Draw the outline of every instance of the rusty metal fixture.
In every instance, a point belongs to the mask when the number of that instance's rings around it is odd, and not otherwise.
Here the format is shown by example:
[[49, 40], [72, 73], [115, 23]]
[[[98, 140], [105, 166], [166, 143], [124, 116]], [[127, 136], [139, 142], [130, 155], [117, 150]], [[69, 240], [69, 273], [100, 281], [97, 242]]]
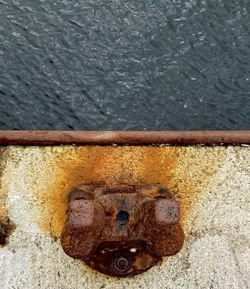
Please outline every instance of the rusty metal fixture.
[[32, 131], [0, 131], [0, 145], [58, 145], [67, 144], [90, 145], [94, 144], [99, 145], [108, 145], [112, 144], [127, 145], [133, 145], [172, 144], [176, 145], [199, 144], [250, 144], [250, 130], [246, 131], [101, 131]]
[[184, 241], [184, 232], [179, 222], [180, 214], [180, 208], [178, 203], [166, 187], [158, 185], [126, 186], [128, 185], [114, 186], [98, 186], [88, 185], [74, 190], [69, 194], [69, 198], [67, 214], [67, 220], [64, 226], [61, 236], [61, 243], [65, 253], [74, 258], [81, 260], [94, 269], [107, 275], [121, 277], [126, 276], [130, 276], [144, 272], [161, 260], [163, 256], [168, 256], [173, 255], [180, 251]]

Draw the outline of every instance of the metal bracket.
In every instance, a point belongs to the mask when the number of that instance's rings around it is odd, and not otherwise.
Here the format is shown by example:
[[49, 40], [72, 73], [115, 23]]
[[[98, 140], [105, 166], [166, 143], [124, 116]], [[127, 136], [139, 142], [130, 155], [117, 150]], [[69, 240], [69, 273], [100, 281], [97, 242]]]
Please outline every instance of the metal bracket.
[[162, 256], [168, 256], [173, 255], [180, 251], [184, 241], [184, 232], [179, 222], [180, 216], [180, 206], [168, 189], [160, 185], [147, 185], [129, 186], [125, 185], [115, 186], [96, 186], [90, 185], [76, 189], [69, 194], [69, 199], [67, 215], [67, 220], [64, 226], [61, 236], [61, 243], [65, 253], [74, 258], [82, 260], [88, 265], [94, 269], [105, 274], [118, 277], [135, 275], [146, 271], [158, 262], [162, 260]]

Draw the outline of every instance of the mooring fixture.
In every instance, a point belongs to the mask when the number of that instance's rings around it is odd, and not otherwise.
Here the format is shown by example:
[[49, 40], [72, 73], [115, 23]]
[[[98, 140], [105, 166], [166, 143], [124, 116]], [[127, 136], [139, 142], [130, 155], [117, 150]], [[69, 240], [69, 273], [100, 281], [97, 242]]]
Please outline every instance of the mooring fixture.
[[130, 276], [144, 272], [161, 260], [163, 256], [168, 256], [173, 255], [179, 252], [184, 242], [184, 232], [179, 222], [180, 216], [180, 208], [179, 204], [167, 188], [158, 184], [156, 185], [138, 185], [102, 186], [88, 185], [75, 189], [69, 194], [67, 215], [67, 219], [61, 235], [61, 243], [65, 253], [74, 258], [81, 260], [94, 269], [107, 275], [121, 277], [126, 276]]

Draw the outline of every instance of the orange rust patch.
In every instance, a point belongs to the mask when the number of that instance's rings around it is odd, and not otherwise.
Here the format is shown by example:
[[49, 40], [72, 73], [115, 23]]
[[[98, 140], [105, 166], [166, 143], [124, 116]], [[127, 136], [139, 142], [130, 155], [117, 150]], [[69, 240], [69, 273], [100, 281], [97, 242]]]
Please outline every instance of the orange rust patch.
[[62, 147], [38, 147], [30, 149], [26, 147], [26, 153], [23, 157], [26, 163], [25, 172], [25, 177], [26, 185], [32, 192], [34, 198], [35, 196], [34, 207], [34, 218], [44, 231], [56, 237], [60, 236], [66, 218], [67, 200], [69, 192], [75, 187], [86, 184], [106, 184], [110, 185], [131, 184], [150, 184], [161, 183], [169, 188], [179, 201], [181, 205], [181, 211], [182, 215], [181, 222], [185, 225], [189, 215], [192, 211], [198, 198], [219, 168], [225, 157], [227, 150], [223, 147], [178, 147], [136, 146], [66, 146]]
[[148, 264], [150, 264], [152, 260], [152, 257], [148, 254], [144, 253], [140, 253], [142, 254], [138, 255], [135, 261], [134, 265], [137, 270], [144, 270], [142, 269], [147, 268]]
[[215, 174], [223, 163], [225, 159], [226, 155], [226, 148], [220, 147], [186, 147], [179, 151], [178, 164], [171, 174], [170, 181], [168, 184], [168, 188], [174, 193], [176, 197], [179, 201], [181, 205], [181, 223], [185, 224], [189, 222], [188, 218], [195, 209], [195, 204], [197, 204], [201, 195], [205, 193], [207, 185], [212, 181]]
[[[83, 184], [107, 184], [111, 185], [126, 184], [137, 184], [146, 183], [148, 179], [153, 180], [149, 173], [151, 172], [155, 174], [154, 183], [158, 182], [157, 175], [153, 172], [158, 166], [157, 162], [152, 162], [155, 157], [155, 149], [152, 147], [81, 147], [76, 150], [76, 158], [72, 159], [67, 158], [67, 154], [63, 156], [63, 160], [54, 162], [49, 164], [54, 166], [54, 175], [53, 177], [55, 182], [54, 186], [50, 188], [48, 192], [37, 192], [35, 196], [42, 200], [44, 207], [44, 213], [42, 219], [39, 223], [45, 231], [48, 231], [54, 235], [59, 236], [61, 232], [66, 216], [67, 198], [68, 194], [73, 188]], [[163, 164], [167, 162], [167, 168], [165, 175], [166, 177], [176, 162], [176, 157], [172, 154], [166, 154], [162, 154]], [[147, 168], [152, 163], [150, 170]]]

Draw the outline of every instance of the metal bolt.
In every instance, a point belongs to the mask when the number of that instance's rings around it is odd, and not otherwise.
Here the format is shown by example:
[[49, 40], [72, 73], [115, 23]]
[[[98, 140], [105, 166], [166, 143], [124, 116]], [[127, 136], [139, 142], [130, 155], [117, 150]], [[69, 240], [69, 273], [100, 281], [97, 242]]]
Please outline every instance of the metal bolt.
[[131, 267], [130, 263], [128, 259], [123, 257], [118, 257], [115, 261], [114, 265], [115, 265], [116, 270], [120, 272], [125, 272]]

